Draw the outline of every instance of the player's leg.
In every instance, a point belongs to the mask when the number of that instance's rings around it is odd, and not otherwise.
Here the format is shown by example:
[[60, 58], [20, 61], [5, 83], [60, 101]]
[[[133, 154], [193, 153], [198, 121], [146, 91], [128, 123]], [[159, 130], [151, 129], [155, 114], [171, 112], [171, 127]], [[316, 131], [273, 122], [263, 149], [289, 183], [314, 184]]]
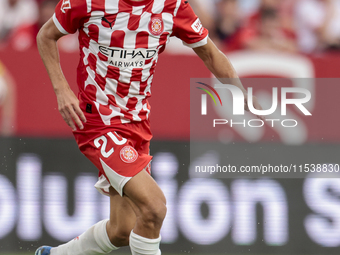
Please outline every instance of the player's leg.
[[105, 254], [120, 247], [128, 245], [130, 233], [134, 226], [136, 221], [136, 216], [127, 198], [122, 197], [111, 187], [109, 192], [110, 200], [110, 219], [99, 222], [78, 237], [65, 244], [53, 248], [47, 247], [42, 247], [37, 250], [36, 255], [94, 255]]
[[135, 214], [130, 204], [126, 198], [120, 196], [111, 186], [109, 190], [110, 202], [110, 219], [104, 220], [96, 224], [80, 236], [66, 244], [57, 247], [51, 250], [51, 255], [94, 255], [105, 254], [120, 247], [129, 245], [129, 235], [135, 224], [136, 220]]
[[135, 225], [136, 221], [136, 216], [134, 211], [127, 197], [122, 197], [110, 186], [110, 219], [107, 224], [107, 233], [110, 240], [113, 245], [117, 247], [120, 247], [129, 245], [129, 237], [131, 231]]
[[160, 230], [166, 214], [166, 200], [162, 191], [150, 175], [144, 170], [128, 181], [124, 188], [124, 194], [130, 201], [136, 215], [136, 223], [130, 235], [130, 242], [129, 244], [133, 255], [160, 255], [161, 253], [159, 249], [160, 239]]
[[165, 198], [162, 192], [156, 183], [147, 172], [144, 170], [128, 181], [124, 188], [125, 197], [121, 197], [116, 191], [110, 188], [110, 220], [105, 220], [98, 223], [93, 226], [83, 234], [66, 244], [51, 249], [47, 248], [38, 249], [35, 255], [91, 255], [104, 254], [123, 246], [130, 244], [131, 250], [133, 255], [157, 255], [161, 254], [159, 248], [160, 238], [159, 233], [166, 213]]
[[[95, 187], [109, 194], [106, 183], [110, 185], [122, 196], [122, 199], [115, 195], [111, 200], [111, 207], [113, 211], [116, 204], [118, 209], [119, 200], [124, 203], [123, 207], [128, 208], [128, 213], [121, 211], [125, 216], [129, 214], [128, 221], [123, 224], [118, 225], [115, 223], [120, 222], [121, 216], [115, 218], [116, 214], [113, 212], [110, 220], [100, 222], [95, 225], [78, 238], [70, 242], [72, 246], [82, 240], [88, 241], [77, 247], [77, 251], [68, 254], [69, 249], [65, 249], [65, 253], [57, 253], [57, 251], [62, 251], [62, 249], [51, 249], [51, 255], [72, 255], [77, 254], [90, 255], [101, 254], [117, 248], [113, 244], [120, 245], [127, 244], [126, 230], [132, 228], [131, 219], [135, 220], [134, 229], [129, 236], [129, 242], [131, 249], [133, 255], [159, 255], [160, 229], [166, 213], [165, 198], [162, 192], [156, 183], [144, 169], [140, 173], [141, 166], [148, 170], [151, 157], [148, 153], [148, 147], [151, 134], [147, 129], [148, 127], [133, 125], [130, 129], [124, 125], [124, 130], [118, 133], [111, 130], [107, 133], [101, 129], [97, 132], [92, 132], [90, 137], [84, 133], [75, 134], [78, 143], [81, 151], [92, 161], [106, 178], [101, 178], [97, 184], [104, 184]], [[85, 253], [81, 247], [85, 246], [89, 244], [89, 253]], [[133, 208], [136, 216], [131, 216], [131, 208]], [[98, 145], [98, 139], [106, 142]], [[130, 202], [131, 206], [127, 207], [126, 200]], [[131, 139], [124, 138], [124, 136], [130, 137]], [[103, 149], [104, 143], [107, 150]], [[104, 150], [105, 155], [101, 155]], [[105, 152], [109, 150], [109, 155]]]

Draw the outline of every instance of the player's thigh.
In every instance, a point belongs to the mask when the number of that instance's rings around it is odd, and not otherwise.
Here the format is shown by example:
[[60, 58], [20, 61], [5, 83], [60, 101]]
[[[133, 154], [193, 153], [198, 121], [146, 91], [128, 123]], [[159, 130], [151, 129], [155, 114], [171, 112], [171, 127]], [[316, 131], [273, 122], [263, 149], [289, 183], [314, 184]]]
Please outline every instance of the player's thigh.
[[150, 175], [150, 174], [143, 170], [129, 180], [126, 184], [124, 188], [124, 193], [133, 204], [137, 217], [142, 216], [139, 214], [144, 214], [155, 215], [160, 217], [165, 216], [166, 210], [166, 200], [164, 195], [161, 189]]

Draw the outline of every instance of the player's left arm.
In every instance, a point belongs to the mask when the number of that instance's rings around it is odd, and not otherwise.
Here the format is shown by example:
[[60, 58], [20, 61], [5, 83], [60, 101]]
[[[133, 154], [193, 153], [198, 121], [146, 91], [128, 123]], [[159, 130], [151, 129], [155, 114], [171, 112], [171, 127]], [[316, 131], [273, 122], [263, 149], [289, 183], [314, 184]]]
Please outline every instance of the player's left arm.
[[240, 88], [243, 93], [247, 93], [241, 82], [238, 81], [238, 76], [235, 70], [229, 60], [215, 45], [209, 37], [208, 42], [204, 46], [193, 48], [195, 52], [202, 60], [206, 66], [215, 76], [221, 83], [225, 84], [231, 82], [231, 78], [234, 82], [233, 86], [234, 85]]
[[[248, 98], [247, 92], [240, 80], [234, 68], [229, 60], [216, 46], [211, 40], [212, 39], [208, 38], [208, 42], [204, 45], [193, 49], [195, 52], [202, 60], [206, 66], [215, 76], [222, 84], [231, 84], [236, 86], [241, 89], [245, 96], [245, 109], [249, 111], [247, 96]], [[256, 97], [253, 97], [253, 104], [255, 109], [261, 110], [262, 108], [258, 101]], [[257, 117], [262, 118], [261, 115]]]

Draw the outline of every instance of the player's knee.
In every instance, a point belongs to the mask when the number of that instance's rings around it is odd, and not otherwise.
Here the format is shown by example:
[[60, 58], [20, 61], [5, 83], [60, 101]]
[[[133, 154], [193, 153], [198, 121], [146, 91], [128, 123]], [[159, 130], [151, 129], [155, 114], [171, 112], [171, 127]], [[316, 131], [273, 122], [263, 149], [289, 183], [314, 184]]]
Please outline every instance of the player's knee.
[[144, 225], [146, 225], [146, 227], [155, 229], [156, 228], [160, 228], [166, 215], [167, 208], [166, 207], [165, 203], [161, 200], [157, 201], [159, 202], [151, 201], [141, 208], [141, 213], [142, 213], [141, 217]]

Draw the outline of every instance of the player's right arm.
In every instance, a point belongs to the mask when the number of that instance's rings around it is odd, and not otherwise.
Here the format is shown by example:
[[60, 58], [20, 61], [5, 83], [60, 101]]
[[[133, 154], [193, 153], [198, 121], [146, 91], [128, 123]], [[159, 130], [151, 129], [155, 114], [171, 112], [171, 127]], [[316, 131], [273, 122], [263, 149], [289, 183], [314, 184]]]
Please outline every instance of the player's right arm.
[[57, 99], [58, 105], [58, 109], [64, 120], [72, 129], [74, 132], [77, 128], [76, 126], [83, 130], [83, 122], [86, 122], [86, 119], [84, 115], [79, 106], [79, 102], [77, 98], [71, 89], [61, 69], [59, 55], [57, 45], [57, 41], [66, 34], [61, 33], [54, 23], [52, 18], [42, 27], [37, 36], [37, 43], [40, 55], [43, 61], [53, 86]]

